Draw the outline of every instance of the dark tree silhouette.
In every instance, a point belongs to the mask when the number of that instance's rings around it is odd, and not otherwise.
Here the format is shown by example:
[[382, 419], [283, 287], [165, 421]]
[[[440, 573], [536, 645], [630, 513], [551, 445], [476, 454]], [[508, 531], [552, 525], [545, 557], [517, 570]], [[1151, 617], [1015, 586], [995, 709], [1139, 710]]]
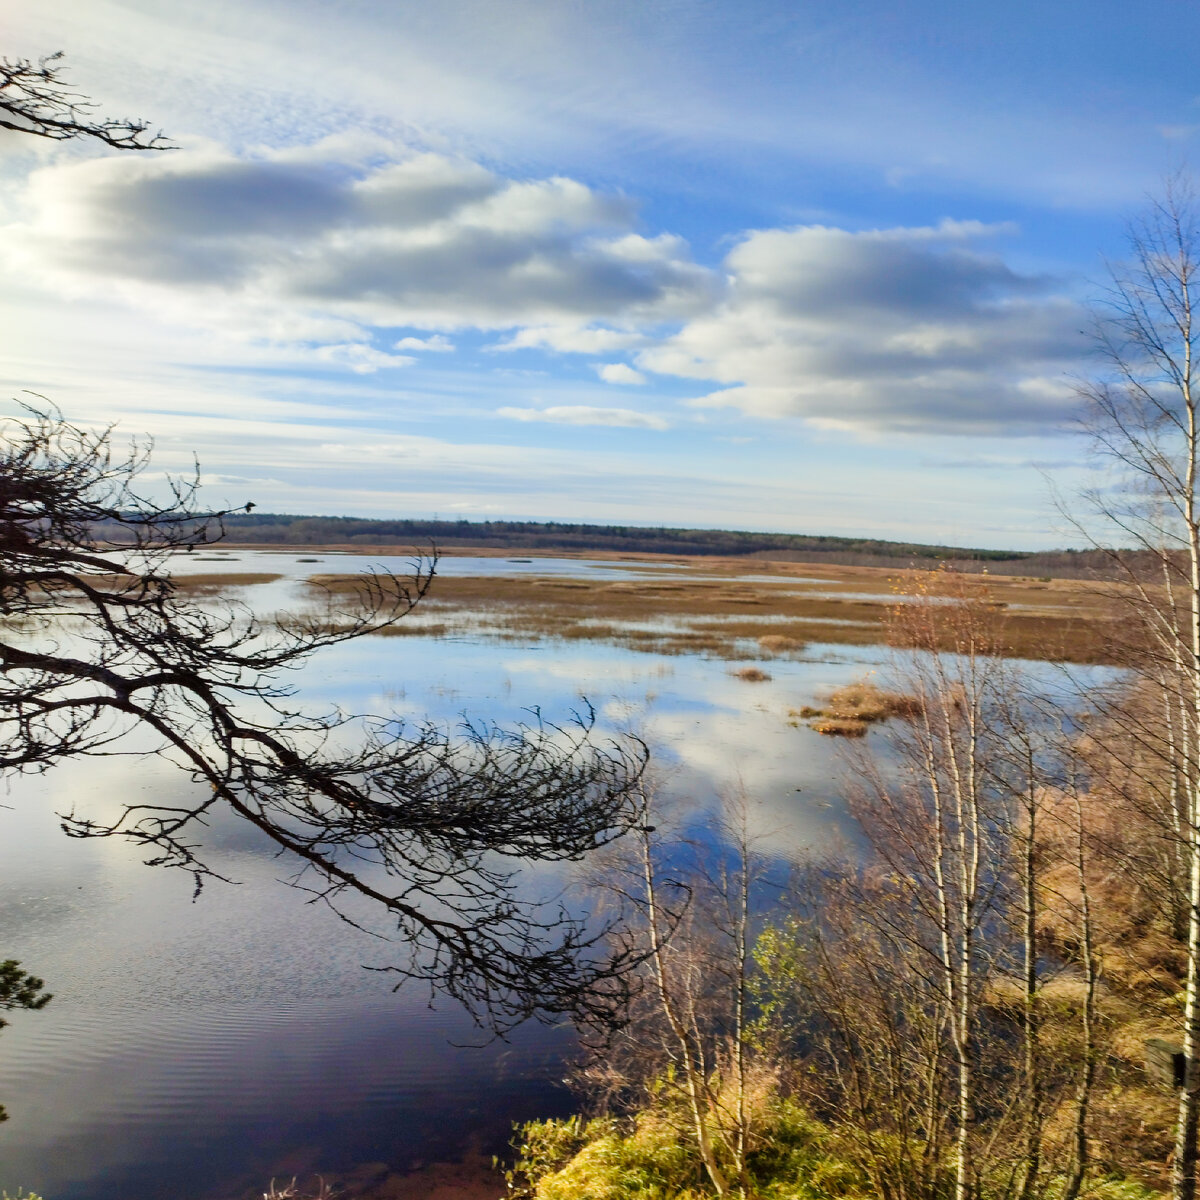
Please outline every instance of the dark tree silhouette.
[[189, 601], [169, 572], [170, 555], [221, 538], [223, 513], [198, 509], [195, 478], [174, 480], [166, 501], [152, 501], [138, 487], [148, 447], [116, 453], [111, 431], [87, 431], [43, 407], [0, 423], [0, 771], [42, 771], [69, 756], [105, 754], [137, 729], [152, 738], [151, 751], [183, 767], [197, 784], [185, 802], [131, 803], [111, 822], [78, 811], [62, 814], [63, 828], [71, 837], [124, 837], [153, 851], [150, 862], [187, 869], [199, 886], [210, 873], [196, 840], [209, 817], [224, 808], [258, 830], [297, 866], [293, 880], [354, 922], [378, 928], [380, 915], [407, 951], [393, 970], [431, 983], [499, 1032], [530, 1016], [567, 1012], [603, 1020], [621, 1003], [634, 952], [556, 903], [523, 900], [516, 883], [522, 862], [576, 860], [623, 833], [637, 818], [631, 795], [645, 757], [639, 745], [596, 740], [590, 711], [562, 727], [535, 720], [515, 731], [468, 723], [453, 735], [428, 722], [411, 728], [384, 717], [307, 714], [294, 704], [279, 675], [323, 648], [382, 630], [408, 614], [430, 585], [435, 563], [417, 560], [412, 578], [365, 574], [353, 613], [326, 596], [314, 609], [281, 620], [261, 621], [247, 607]]
[[94, 114], [97, 105], [90, 98], [74, 90], [61, 76], [62, 51], [37, 60], [0, 58], [0, 128], [57, 141], [93, 138], [114, 149], [134, 150], [171, 148], [161, 132], [151, 133], [151, 125], [143, 120], [98, 118]]
[[[149, 123], [138, 120], [100, 119], [93, 115], [97, 105], [86, 96], [71, 89], [60, 76], [62, 51], [40, 59], [36, 65], [29, 59], [0, 57], [0, 128], [57, 141], [91, 137], [116, 150], [172, 149], [161, 133], [149, 134]], [[52, 999], [49, 993], [42, 992], [43, 981], [21, 969], [17, 960], [5, 960], [0, 963], [0, 1009], [40, 1010]], [[0, 1104], [0, 1120], [7, 1120], [7, 1114]], [[8, 1023], [0, 1018], [0, 1029]]]

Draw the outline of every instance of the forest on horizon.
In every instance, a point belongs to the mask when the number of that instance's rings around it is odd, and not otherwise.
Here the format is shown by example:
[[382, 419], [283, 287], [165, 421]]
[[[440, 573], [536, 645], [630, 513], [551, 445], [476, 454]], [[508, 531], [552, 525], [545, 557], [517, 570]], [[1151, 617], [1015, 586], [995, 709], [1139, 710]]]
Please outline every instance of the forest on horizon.
[[781, 561], [817, 561], [856, 566], [884, 566], [947, 563], [968, 571], [985, 569], [994, 573], [1070, 577], [1109, 573], [1110, 564], [1105, 551], [1067, 549], [1038, 552], [949, 546], [873, 538], [713, 529], [696, 529], [557, 522], [440, 520], [412, 518], [378, 519], [253, 512], [226, 516], [227, 543], [302, 546], [336, 545], [365, 546], [399, 543], [424, 551], [431, 544], [442, 550], [481, 548], [540, 551], [593, 551], [763, 558]]

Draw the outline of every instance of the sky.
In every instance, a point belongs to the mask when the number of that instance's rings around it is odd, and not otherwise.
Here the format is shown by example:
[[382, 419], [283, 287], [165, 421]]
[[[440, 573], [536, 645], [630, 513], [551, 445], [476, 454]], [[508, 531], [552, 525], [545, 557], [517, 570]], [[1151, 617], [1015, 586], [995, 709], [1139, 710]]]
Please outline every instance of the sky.
[[1087, 331], [1109, 264], [1123, 256], [1128, 223], [1194, 153], [1200, 134], [1200, 7], [1188, 0], [975, 4], [929, 0], [846, 0], [842, 4], [720, 0], [41, 0], [5, 14], [2, 53], [25, 59], [65, 51], [65, 76], [112, 117], [141, 116], [166, 131], [177, 150], [127, 153], [0, 132], [0, 372], [7, 395], [42, 394], [74, 421], [154, 437], [156, 474], [201, 467], [209, 504], [254, 502], [265, 511], [392, 517], [555, 520], [819, 533], [1032, 549], [1076, 542], [1057, 505], [1096, 483], [1077, 425], [1076, 383], [1099, 369]]

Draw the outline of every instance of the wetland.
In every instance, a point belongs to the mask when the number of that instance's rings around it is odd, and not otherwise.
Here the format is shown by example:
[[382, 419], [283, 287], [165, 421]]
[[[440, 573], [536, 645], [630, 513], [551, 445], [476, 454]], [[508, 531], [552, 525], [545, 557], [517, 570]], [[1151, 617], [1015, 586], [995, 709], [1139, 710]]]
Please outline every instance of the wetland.
[[[506, 1043], [472, 1046], [477, 1033], [460, 1013], [416, 987], [393, 994], [391, 977], [366, 969], [386, 961], [387, 948], [286, 886], [271, 847], [219, 817], [205, 834], [214, 867], [229, 883], [211, 882], [196, 901], [187, 875], [146, 868], [135, 850], [113, 839], [81, 842], [63, 838], [55, 815], [86, 803], [102, 810], [142, 794], [182, 794], [190, 785], [174, 767], [131, 751], [107, 758], [72, 762], [11, 786], [0, 853], [0, 905], [12, 955], [45, 977], [56, 998], [46, 1011], [24, 1017], [0, 1038], [0, 1082], [12, 1119], [0, 1133], [5, 1186], [19, 1184], [60, 1200], [222, 1200], [261, 1193], [268, 1179], [322, 1171], [367, 1194], [402, 1194], [402, 1180], [435, 1160], [503, 1151], [513, 1121], [571, 1111], [573, 1099], [560, 1082], [574, 1042], [564, 1028], [525, 1027]], [[530, 558], [481, 553], [444, 558], [425, 600], [389, 637], [367, 637], [325, 650], [292, 681], [310, 704], [455, 725], [466, 716], [515, 725], [537, 711], [557, 721], [585, 702], [594, 707], [602, 730], [635, 729], [651, 747], [682, 825], [703, 832], [733, 789], [754, 797], [754, 826], [783, 860], [854, 840], [839, 794], [840, 745], [797, 718], [806, 709], [831, 712], [851, 685], [885, 674], [894, 652], [880, 643], [888, 609], [905, 602], [904, 574], [876, 568], [644, 556]], [[230, 547], [218, 556], [181, 555], [172, 569], [182, 591], [205, 603], [240, 602], [267, 616], [348, 604], [370, 564], [401, 571], [411, 561], [405, 553], [352, 556], [306, 547], [304, 554]], [[1104, 639], [1088, 628], [1103, 613], [1104, 592], [1075, 581], [1007, 578], [994, 581], [994, 598], [1010, 613], [1011, 652], [1031, 660], [1104, 662]], [[587, 903], [570, 873], [548, 871], [529, 885]]]

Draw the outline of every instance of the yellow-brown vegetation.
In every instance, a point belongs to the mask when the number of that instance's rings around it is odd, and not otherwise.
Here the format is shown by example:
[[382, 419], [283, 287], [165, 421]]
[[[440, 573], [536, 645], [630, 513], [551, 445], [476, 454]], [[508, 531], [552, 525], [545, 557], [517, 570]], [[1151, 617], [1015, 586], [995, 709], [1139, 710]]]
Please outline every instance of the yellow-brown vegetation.
[[[1154, 1083], [1145, 1073], [1146, 1042], [1153, 1038], [1180, 1040], [1179, 998], [1185, 967], [1183, 945], [1173, 930], [1160, 884], [1134, 867], [1161, 850], [1162, 834], [1139, 810], [1136, 787], [1126, 777], [1119, 791], [1108, 786], [1112, 779], [1098, 757], [1109, 738], [1101, 729], [1084, 746], [1096, 769], [1091, 790], [1083, 799], [1087, 825], [1087, 884], [1098, 973], [1096, 1010], [1102, 1067], [1093, 1099], [1089, 1138], [1097, 1169], [1123, 1172], [1154, 1188], [1167, 1188], [1176, 1106], [1176, 1094]], [[1041, 798], [1040, 940], [1047, 951], [1066, 965], [1057, 1001], [1077, 1008], [1083, 1002], [1071, 992], [1080, 989], [1078, 924], [1083, 898], [1072, 846], [1072, 797], [1049, 788]], [[1047, 1005], [1047, 1037], [1052, 1038], [1056, 1021], [1053, 991], [1042, 989]], [[1051, 1121], [1069, 1125], [1070, 1113], [1054, 1113]], [[1149, 777], [1140, 786], [1153, 786]]]
[[[273, 582], [283, 578], [282, 574], [261, 572], [225, 573], [172, 574], [169, 579], [176, 594], [192, 596], [203, 595], [216, 595], [234, 588], [254, 586]], [[107, 574], [85, 577], [91, 586], [107, 590], [137, 587], [139, 577]]]
[[734, 677], [746, 682], [763, 682], [771, 680], [772, 676], [767, 672], [755, 666], [746, 666], [730, 672]]
[[778, 655], [801, 652], [807, 644], [803, 641], [790, 636], [777, 634], [770, 634], [759, 637], [758, 642], [759, 648], [770, 654]]
[[916, 697], [886, 691], [867, 681], [860, 681], [835, 690], [822, 708], [806, 706], [798, 710], [791, 710], [788, 715], [811, 721], [810, 728], [819, 733], [829, 736], [863, 737], [870, 724], [893, 717], [911, 718], [919, 715], [922, 710], [920, 700]]
[[[606, 641], [657, 653], [701, 653], [729, 659], [746, 658], [749, 646], [771, 655], [794, 652], [813, 642], [858, 645], [879, 644], [887, 639], [889, 622], [909, 583], [886, 569], [737, 560], [696, 559], [679, 568], [677, 559], [647, 560], [625, 567], [643, 575], [619, 580], [523, 576], [436, 576], [422, 609], [458, 631], [519, 638], [548, 637]], [[1066, 580], [1034, 585], [1022, 578], [994, 579], [988, 585], [994, 604], [1005, 606], [1002, 652], [1020, 657], [1077, 662], [1104, 662], [1112, 656], [1103, 589]], [[314, 590], [351, 599], [370, 585], [362, 576], [322, 574], [311, 577]], [[670, 564], [671, 578], [655, 578], [654, 571]]]
[[814, 721], [810, 727], [817, 733], [828, 736], [857, 737], [864, 737], [869, 727], [867, 722], [851, 718], [833, 718], [823, 717]]

